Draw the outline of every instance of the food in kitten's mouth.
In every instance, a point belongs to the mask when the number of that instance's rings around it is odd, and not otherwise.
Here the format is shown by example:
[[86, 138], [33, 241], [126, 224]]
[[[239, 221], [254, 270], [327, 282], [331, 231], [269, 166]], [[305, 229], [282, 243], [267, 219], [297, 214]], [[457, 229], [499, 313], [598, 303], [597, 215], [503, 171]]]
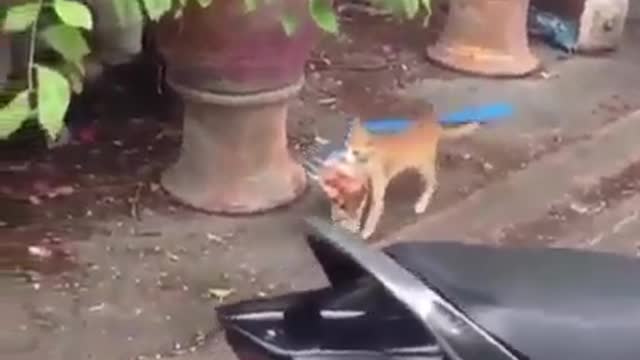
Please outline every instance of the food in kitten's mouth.
[[329, 159], [323, 166], [320, 172], [321, 185], [329, 198], [333, 200], [339, 197], [350, 197], [362, 195], [366, 192], [367, 183], [367, 179], [365, 174], [358, 170], [356, 166], [337, 159]]
[[356, 164], [347, 162], [343, 157], [337, 156], [328, 158], [324, 164], [320, 172], [320, 184], [323, 190], [331, 202], [331, 218], [336, 224], [340, 225], [353, 232], [359, 232], [362, 220], [362, 216], [366, 205], [369, 192], [369, 180], [366, 174], [361, 167]]

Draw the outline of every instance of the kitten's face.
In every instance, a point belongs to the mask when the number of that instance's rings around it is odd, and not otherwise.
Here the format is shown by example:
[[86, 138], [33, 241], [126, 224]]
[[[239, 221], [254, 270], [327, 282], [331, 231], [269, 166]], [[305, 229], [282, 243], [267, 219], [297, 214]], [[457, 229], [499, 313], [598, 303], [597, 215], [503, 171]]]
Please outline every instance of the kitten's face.
[[353, 126], [347, 145], [347, 150], [345, 156], [345, 161], [352, 164], [363, 164], [367, 163], [374, 151], [374, 145], [370, 135], [363, 127], [359, 120], [356, 120]]
[[333, 221], [337, 224], [353, 232], [359, 232], [362, 213], [365, 203], [368, 189], [367, 178], [358, 168], [343, 161], [335, 161], [324, 165], [320, 176], [322, 188], [329, 199], [331, 203], [331, 216]]

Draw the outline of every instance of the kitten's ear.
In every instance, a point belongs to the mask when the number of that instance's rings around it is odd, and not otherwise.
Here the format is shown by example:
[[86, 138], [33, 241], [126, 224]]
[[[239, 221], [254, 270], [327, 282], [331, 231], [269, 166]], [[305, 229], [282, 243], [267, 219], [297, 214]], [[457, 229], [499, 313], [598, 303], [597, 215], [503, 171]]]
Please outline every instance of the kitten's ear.
[[350, 135], [354, 130], [354, 129], [358, 129], [361, 125], [361, 121], [359, 117], [353, 117], [348, 120], [347, 125], [347, 133], [346, 140], [348, 140]]
[[360, 142], [361, 140], [356, 139], [361, 139], [368, 138], [369, 133], [366, 128], [365, 122], [366, 121], [358, 117], [359, 118], [353, 118], [351, 126], [349, 130], [347, 139], [346, 143], [349, 144], [355, 142]]

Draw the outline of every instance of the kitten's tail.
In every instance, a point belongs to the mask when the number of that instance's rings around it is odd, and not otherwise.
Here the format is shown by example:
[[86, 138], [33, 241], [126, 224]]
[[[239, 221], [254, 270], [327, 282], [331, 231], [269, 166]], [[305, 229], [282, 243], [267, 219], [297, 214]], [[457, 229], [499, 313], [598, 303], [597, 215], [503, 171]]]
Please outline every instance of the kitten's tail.
[[442, 127], [442, 137], [446, 139], [452, 139], [457, 138], [468, 135], [472, 133], [480, 127], [480, 123], [468, 123], [463, 125], [452, 127]]

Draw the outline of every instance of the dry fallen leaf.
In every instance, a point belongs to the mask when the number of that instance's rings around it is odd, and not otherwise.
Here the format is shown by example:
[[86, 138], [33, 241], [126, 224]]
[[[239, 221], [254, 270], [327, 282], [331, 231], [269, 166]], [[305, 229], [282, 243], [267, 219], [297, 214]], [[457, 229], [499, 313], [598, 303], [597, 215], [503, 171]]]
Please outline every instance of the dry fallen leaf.
[[29, 202], [33, 205], [41, 205], [42, 203], [42, 202], [39, 197], [35, 196], [36, 195], [33, 195], [29, 196]]
[[53, 252], [49, 249], [41, 246], [28, 246], [28, 251], [30, 255], [35, 256], [42, 258], [47, 258], [51, 256], [52, 256]]
[[315, 136], [314, 140], [316, 141], [314, 142], [321, 144], [321, 145], [325, 145], [331, 142], [329, 140], [319, 136]]
[[559, 77], [560, 76], [556, 73], [545, 71], [544, 71], [540, 73], [540, 75], [543, 79], [548, 80], [546, 79], [551, 79]]
[[59, 196], [65, 196], [72, 195], [75, 191], [73, 187], [71, 186], [60, 186], [52, 189], [47, 192], [47, 197], [51, 198], [55, 198]]
[[216, 298], [219, 302], [224, 302], [224, 300], [230, 296], [234, 293], [235, 293], [235, 289], [231, 288], [225, 289], [227, 288], [211, 288], [207, 290], [207, 295], [210, 297]]
[[102, 303], [92, 306], [89, 309], [90, 312], [94, 312], [103, 310], [105, 307], [106, 305], [103, 301]]
[[484, 162], [483, 165], [483, 169], [488, 172], [492, 171], [494, 168], [494, 167], [491, 163], [487, 162]]
[[179, 256], [168, 251], [167, 250], [166, 254], [169, 260], [173, 262], [175, 262], [179, 261]]
[[223, 238], [223, 237], [220, 236], [213, 233], [208, 233], [206, 234], [207, 240], [215, 242], [220, 244], [224, 244], [225, 242]]
[[317, 100], [317, 103], [320, 105], [332, 105], [336, 103], [337, 101], [338, 100], [334, 97], [328, 97], [330, 98], [325, 98]]
[[571, 210], [572, 210], [580, 214], [584, 214], [589, 212], [590, 210], [591, 209], [587, 206], [582, 204], [575, 203], [571, 203], [570, 206]]

